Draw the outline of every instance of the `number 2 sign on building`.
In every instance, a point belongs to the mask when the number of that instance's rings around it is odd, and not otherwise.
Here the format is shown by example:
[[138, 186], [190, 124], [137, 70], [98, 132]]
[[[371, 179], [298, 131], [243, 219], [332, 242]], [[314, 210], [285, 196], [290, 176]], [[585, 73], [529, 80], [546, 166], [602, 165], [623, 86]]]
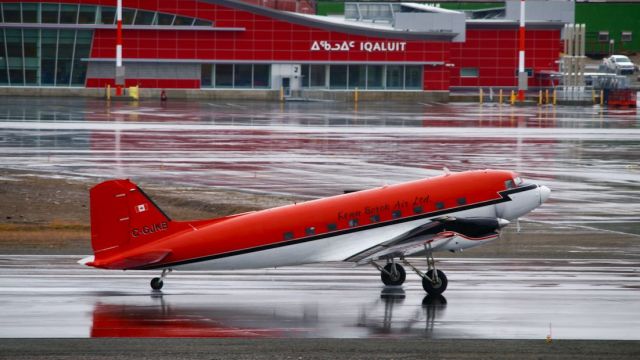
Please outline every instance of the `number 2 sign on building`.
[[349, 51], [355, 49], [368, 52], [405, 52], [407, 42], [389, 41], [362, 41], [358, 42], [354, 41], [340, 41], [336, 42], [326, 41], [314, 41], [309, 49], [312, 51]]

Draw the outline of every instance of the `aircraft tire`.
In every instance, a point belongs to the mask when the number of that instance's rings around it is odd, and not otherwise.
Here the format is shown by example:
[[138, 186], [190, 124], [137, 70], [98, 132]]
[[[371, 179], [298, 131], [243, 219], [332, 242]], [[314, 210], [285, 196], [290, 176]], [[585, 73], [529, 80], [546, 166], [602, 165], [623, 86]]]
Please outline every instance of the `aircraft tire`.
[[431, 280], [432, 275], [434, 270], [429, 270], [425, 275], [425, 276], [422, 280], [422, 285], [424, 290], [430, 295], [434, 296], [438, 296], [442, 294], [447, 288], [448, 282], [446, 275], [441, 271], [437, 269], [437, 276], [439, 280], [439, 284], [433, 284]]
[[163, 282], [161, 278], [156, 277], [151, 280], [150, 285], [153, 290], [160, 290], [163, 286]]
[[[406, 278], [406, 273], [402, 265], [396, 264], [388, 263], [390, 264], [385, 265], [384, 270], [386, 271], [381, 271], [381, 279], [384, 284], [388, 286], [393, 286], [402, 285]], [[394, 264], [397, 272], [397, 276], [395, 278], [387, 273], [391, 273], [392, 267]]]

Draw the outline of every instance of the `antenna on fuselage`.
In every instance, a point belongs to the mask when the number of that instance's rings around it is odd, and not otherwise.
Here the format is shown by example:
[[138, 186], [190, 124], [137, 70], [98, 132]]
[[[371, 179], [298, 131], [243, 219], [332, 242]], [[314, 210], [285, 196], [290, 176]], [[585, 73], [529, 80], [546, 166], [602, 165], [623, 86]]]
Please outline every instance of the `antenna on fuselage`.
[[449, 167], [443, 167], [443, 169], [445, 176], [449, 176], [451, 173], [451, 171], [447, 168]]

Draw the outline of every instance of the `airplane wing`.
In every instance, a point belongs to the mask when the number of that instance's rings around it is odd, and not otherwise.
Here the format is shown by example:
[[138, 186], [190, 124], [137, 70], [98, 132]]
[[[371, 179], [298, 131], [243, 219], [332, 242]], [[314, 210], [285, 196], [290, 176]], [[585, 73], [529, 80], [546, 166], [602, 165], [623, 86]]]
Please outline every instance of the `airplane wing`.
[[498, 237], [501, 228], [509, 224], [508, 220], [497, 218], [464, 218], [442, 217], [434, 220], [411, 230], [397, 237], [368, 249], [345, 260], [359, 264], [369, 263], [377, 260], [409, 256], [424, 251], [427, 244], [431, 244], [433, 250], [439, 250], [452, 242], [461, 241], [477, 241], [479, 245], [481, 241], [492, 240]]

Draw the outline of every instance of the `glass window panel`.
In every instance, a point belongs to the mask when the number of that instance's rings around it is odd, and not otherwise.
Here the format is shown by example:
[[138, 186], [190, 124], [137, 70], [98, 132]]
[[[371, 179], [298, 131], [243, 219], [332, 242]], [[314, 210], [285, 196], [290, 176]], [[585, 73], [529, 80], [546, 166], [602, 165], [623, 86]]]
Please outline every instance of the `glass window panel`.
[[234, 87], [251, 87], [252, 79], [252, 65], [238, 64], [234, 66]]
[[67, 24], [73, 24], [77, 23], [78, 9], [78, 5], [63, 5], [61, 6], [60, 17], [60, 23]]
[[258, 88], [268, 88], [270, 85], [270, 65], [264, 64], [254, 65], [254, 72], [253, 77], [254, 75], [253, 87]]
[[301, 66], [302, 86], [303, 87], [305, 88], [309, 86], [309, 68], [310, 66], [306, 64], [304, 64]]
[[403, 82], [404, 78], [403, 73], [404, 67], [399, 65], [387, 65], [386, 84], [386, 88], [391, 89], [403, 89]]
[[157, 22], [158, 25], [172, 25], [174, 16], [175, 15], [169, 14], [158, 13]]
[[173, 24], [173, 25], [182, 26], [189, 26], [193, 23], [194, 19], [192, 18], [180, 16], [176, 16], [175, 20]]
[[25, 23], [35, 23], [39, 22], [38, 15], [39, 11], [39, 4], [29, 3], [23, 3], [22, 6], [22, 21]]
[[347, 82], [347, 65], [330, 65], [330, 88], [342, 88], [342, 89], [346, 88]]
[[325, 65], [310, 65], [310, 87], [326, 87], [326, 69]]
[[367, 66], [367, 89], [378, 89], [382, 88], [383, 84], [383, 67], [384, 66], [380, 65]]
[[24, 85], [24, 77], [23, 70], [21, 69], [13, 68], [9, 70], [9, 72], [10, 84], [16, 86]]
[[42, 58], [56, 59], [57, 43], [57, 30], [46, 30], [42, 32], [41, 47], [41, 54]]
[[79, 24], [94, 24], [95, 22], [96, 12], [96, 8], [97, 7], [93, 6], [82, 5], [79, 10], [78, 21]]
[[353, 88], [357, 87], [361, 89], [364, 89], [366, 85], [366, 66], [362, 65], [349, 65], [349, 88]]
[[212, 78], [213, 64], [202, 64], [201, 67], [201, 87], [208, 87], [212, 86]]
[[132, 9], [123, 8], [122, 13], [122, 21], [123, 25], [129, 25], [133, 24], [134, 19], [135, 15], [135, 11], [136, 10]]
[[55, 59], [41, 59], [41, 85], [53, 85], [55, 81], [55, 69], [56, 63]]
[[56, 66], [57, 66], [56, 73], [56, 86], [69, 86], [72, 65], [72, 61], [64, 59], [58, 59]]
[[233, 65], [229, 64], [215, 64], [215, 87], [233, 87]]
[[422, 66], [418, 65], [419, 66], [405, 66], [405, 89], [422, 89]]
[[92, 40], [93, 34], [93, 32], [89, 30], [89, 31], [78, 30], [76, 37], [76, 43], [84, 44], [88, 44], [90, 45]]
[[74, 65], [73, 72], [71, 82], [72, 85], [78, 85], [80, 86], [85, 84], [86, 73], [87, 67], [87, 63], [84, 61], [77, 60], [73, 62], [73, 67]]
[[[461, 68], [460, 71], [460, 76], [463, 77], [478, 77], [479, 71], [479, 69], [477, 68]], [[517, 69], [516, 72], [517, 74]]]
[[4, 22], [11, 23], [20, 23], [21, 21], [20, 4], [16, 3], [4, 3], [3, 6], [3, 10]]
[[100, 20], [101, 24], [113, 24], [115, 23], [116, 13], [116, 9], [112, 7], [102, 6], [101, 9], [101, 18]]
[[60, 33], [58, 43], [58, 49], [57, 56], [58, 60], [65, 59], [69, 60], [73, 58], [74, 43], [75, 33], [73, 30], [60, 30]]
[[38, 45], [40, 37], [39, 30], [33, 29], [24, 29], [23, 32], [24, 40], [23, 49], [25, 58], [38, 58], [38, 50], [39, 46]]
[[195, 26], [211, 26], [214, 24], [210, 21], [200, 19], [196, 19], [194, 23]]
[[5, 53], [4, 32], [4, 29], [0, 29], [0, 85], [4, 85], [8, 84], [8, 79], [7, 68], [6, 63], [7, 57]]
[[41, 15], [42, 19], [41, 19], [43, 23], [58, 23], [59, 4], [42, 4], [42, 11]]
[[20, 29], [6, 29], [6, 38], [7, 56], [10, 60], [13, 57], [22, 58], [22, 35]]
[[155, 14], [154, 12], [153, 12], [138, 10], [135, 20], [135, 25], [151, 25], [153, 21]]
[[25, 84], [28, 85], [38, 85], [38, 70], [36, 69], [26, 69], [24, 73], [25, 79]]

